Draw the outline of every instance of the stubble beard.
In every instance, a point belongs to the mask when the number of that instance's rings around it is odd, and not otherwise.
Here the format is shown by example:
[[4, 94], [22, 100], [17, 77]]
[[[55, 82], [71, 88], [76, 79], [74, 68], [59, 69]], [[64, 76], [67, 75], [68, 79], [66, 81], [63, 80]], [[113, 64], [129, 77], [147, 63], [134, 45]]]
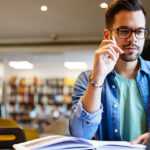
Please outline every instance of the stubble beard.
[[122, 54], [118, 57], [121, 59], [126, 62], [131, 62], [137, 60], [139, 57], [139, 55], [140, 57], [142, 52], [138, 53], [134, 56], [132, 56], [133, 54], [133, 52], [126, 54]]
[[118, 57], [124, 61], [129, 62], [136, 61], [139, 57], [139, 55], [140, 57], [143, 51], [143, 46], [141, 49], [141, 47], [136, 45], [136, 44], [129, 43], [129, 44], [122, 47], [122, 50], [125, 51], [126, 47], [131, 46], [132, 46], [136, 47], [137, 51], [136, 49], [137, 53], [135, 55], [134, 52], [126, 53], [128, 54], [124, 53], [122, 54]]

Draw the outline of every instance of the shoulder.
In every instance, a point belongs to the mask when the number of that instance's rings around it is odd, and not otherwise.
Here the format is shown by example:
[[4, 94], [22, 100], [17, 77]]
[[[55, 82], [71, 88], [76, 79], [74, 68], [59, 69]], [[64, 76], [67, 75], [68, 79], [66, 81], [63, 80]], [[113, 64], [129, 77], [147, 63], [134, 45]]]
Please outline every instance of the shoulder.
[[88, 82], [89, 78], [90, 74], [91, 76], [92, 70], [88, 70], [83, 72], [78, 76], [78, 79], [85, 80], [87, 80]]
[[88, 70], [83, 72], [78, 76], [81, 77], [79, 76], [84, 76], [89, 78], [90, 74], [91, 76], [92, 70]]
[[81, 73], [80, 74], [77, 79], [74, 85], [72, 99], [73, 97], [73, 101], [80, 98], [84, 93], [87, 87], [89, 79], [89, 75], [93, 72], [90, 70], [86, 71], [85, 71]]
[[79, 74], [79, 77], [78, 75], [77, 79], [75, 83], [75, 86], [82, 86], [80, 85], [84, 86], [82, 85], [86, 86], [88, 83], [90, 74], [92, 73], [92, 70], [88, 70], [86, 71], [85, 71]]

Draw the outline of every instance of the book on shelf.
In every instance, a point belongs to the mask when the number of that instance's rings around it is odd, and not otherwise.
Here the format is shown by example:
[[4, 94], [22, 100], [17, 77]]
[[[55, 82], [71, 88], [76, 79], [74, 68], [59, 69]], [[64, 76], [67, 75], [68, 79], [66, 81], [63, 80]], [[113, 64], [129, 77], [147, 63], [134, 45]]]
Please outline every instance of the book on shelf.
[[146, 146], [139, 144], [132, 144], [128, 142], [120, 141], [101, 141], [91, 140], [87, 140], [80, 138], [66, 136], [56, 135], [52, 135], [50, 136], [49, 136], [37, 139], [30, 141], [13, 145], [13, 146], [15, 149], [16, 150], [61, 150], [59, 149], [64, 150], [119, 150], [123, 149], [130, 150], [145, 150], [146, 148]]

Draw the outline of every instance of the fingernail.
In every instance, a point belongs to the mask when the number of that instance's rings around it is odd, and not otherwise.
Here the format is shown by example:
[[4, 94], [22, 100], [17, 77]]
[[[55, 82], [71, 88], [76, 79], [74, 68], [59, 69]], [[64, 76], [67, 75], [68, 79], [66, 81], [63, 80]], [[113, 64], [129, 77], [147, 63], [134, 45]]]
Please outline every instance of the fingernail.
[[124, 53], [124, 52], [121, 48], [122, 53]]

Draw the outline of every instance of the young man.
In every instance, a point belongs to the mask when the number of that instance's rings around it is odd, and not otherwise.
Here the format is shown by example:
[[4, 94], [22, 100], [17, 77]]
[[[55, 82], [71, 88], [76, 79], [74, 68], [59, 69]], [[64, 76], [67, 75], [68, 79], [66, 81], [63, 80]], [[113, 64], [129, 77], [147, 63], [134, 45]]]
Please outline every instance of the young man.
[[73, 136], [91, 139], [96, 134], [97, 139], [102, 140], [119, 140], [132, 141], [132, 143], [140, 143], [145, 144], [149, 136], [148, 129], [150, 125], [150, 62], [143, 60], [140, 56], [143, 50], [146, 34], [147, 36], [148, 31], [145, 27], [146, 23], [146, 13], [140, 1], [141, 0], [116, 0], [108, 8], [105, 15], [106, 21], [106, 28], [104, 31], [104, 39], [101, 44], [99, 49], [95, 53], [93, 70], [84, 72], [80, 74], [74, 86], [73, 102], [74, 106], [73, 112], [70, 121], [70, 131]]

